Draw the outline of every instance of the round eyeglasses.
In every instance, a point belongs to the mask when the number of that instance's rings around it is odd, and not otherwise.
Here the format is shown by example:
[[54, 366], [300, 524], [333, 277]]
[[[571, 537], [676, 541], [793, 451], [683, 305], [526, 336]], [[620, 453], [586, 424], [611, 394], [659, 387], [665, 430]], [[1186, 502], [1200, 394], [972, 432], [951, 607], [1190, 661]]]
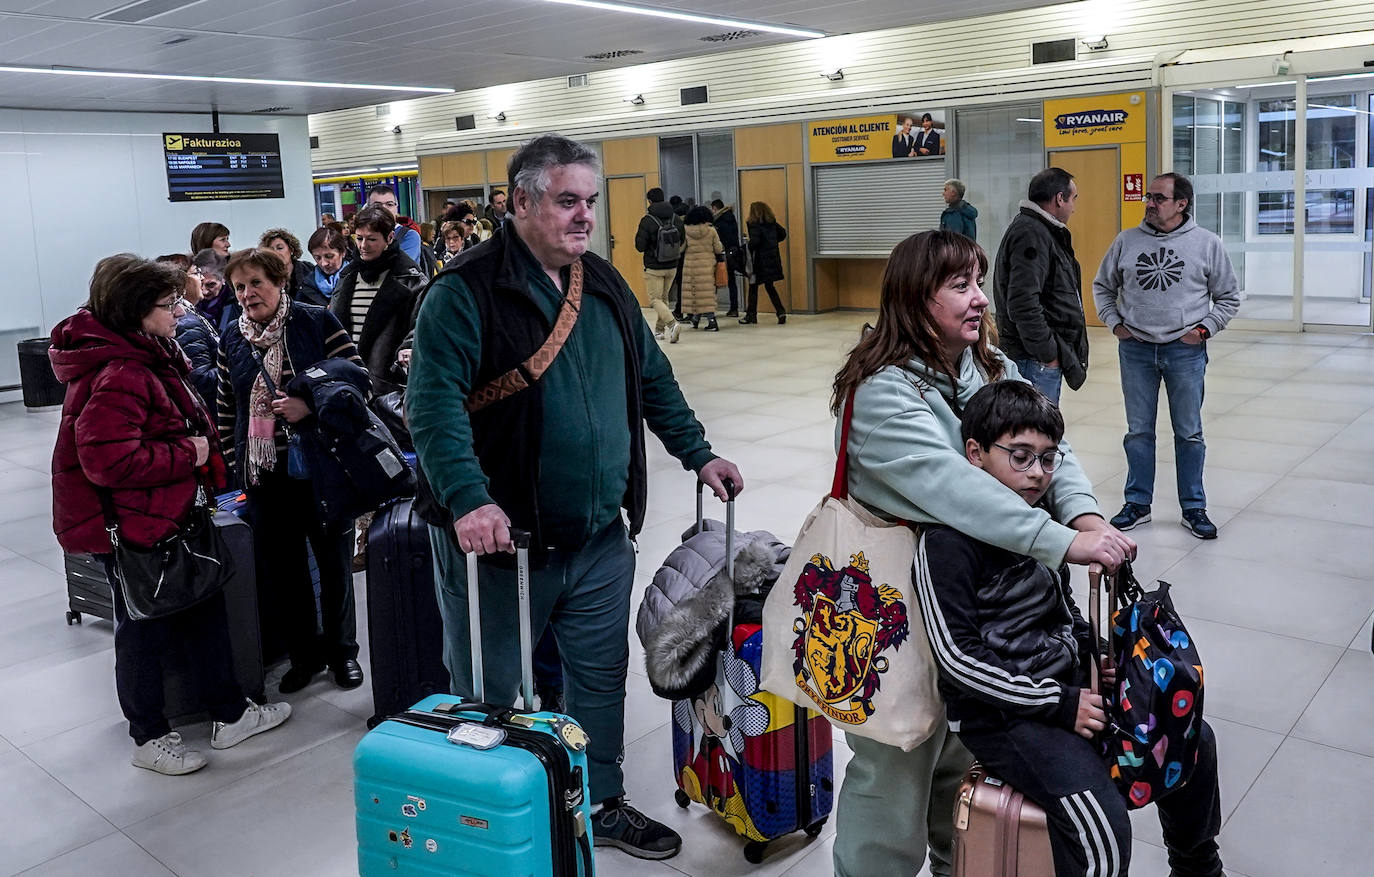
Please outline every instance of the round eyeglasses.
[[1038, 459], [1042, 470], [1045, 474], [1053, 473], [1061, 464], [1065, 456], [1063, 451], [1056, 449], [1037, 454], [1025, 448], [1014, 448], [996, 443], [992, 445], [1007, 452], [1013, 469], [1020, 472], [1028, 471]]

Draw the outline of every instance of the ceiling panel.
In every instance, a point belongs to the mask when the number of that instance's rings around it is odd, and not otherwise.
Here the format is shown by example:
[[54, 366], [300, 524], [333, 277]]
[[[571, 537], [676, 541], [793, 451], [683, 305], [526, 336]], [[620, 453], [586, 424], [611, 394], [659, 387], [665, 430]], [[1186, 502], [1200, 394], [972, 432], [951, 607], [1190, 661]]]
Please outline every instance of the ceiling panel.
[[[244, 0], [196, 2], [140, 23], [97, 21], [91, 17], [126, 5], [124, 0], [0, 0], [0, 64], [97, 68], [145, 72], [421, 85], [467, 89], [789, 42], [794, 38], [768, 33], [722, 44], [700, 39], [730, 28], [558, 5], [532, 0], [391, 0]], [[290, 106], [290, 113], [314, 113], [418, 96], [415, 92], [385, 92], [177, 82], [162, 82], [0, 73], [0, 107], [147, 111], [164, 100], [168, 111], [215, 105], [223, 112], [246, 112], [266, 106]], [[1041, 0], [970, 0], [957, 5], [931, 0], [758, 0], [746, 9], [749, 19], [806, 27], [833, 34], [883, 29], [925, 22], [1051, 5]], [[730, 18], [746, 14], [737, 0], [640, 1], [645, 5], [686, 9]], [[585, 55], [619, 49], [639, 49], [644, 53], [608, 63], [587, 61]], [[171, 46], [164, 43], [184, 37], [192, 38]]]

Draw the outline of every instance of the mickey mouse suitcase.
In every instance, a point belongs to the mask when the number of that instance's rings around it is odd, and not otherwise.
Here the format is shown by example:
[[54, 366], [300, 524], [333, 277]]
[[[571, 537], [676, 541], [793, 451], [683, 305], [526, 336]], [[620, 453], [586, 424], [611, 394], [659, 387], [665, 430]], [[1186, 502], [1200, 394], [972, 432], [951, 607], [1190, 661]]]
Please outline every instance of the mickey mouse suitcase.
[[[761, 863], [769, 841], [801, 829], [810, 838], [821, 832], [833, 805], [833, 732], [827, 719], [759, 688], [763, 633], [760, 624], [734, 624], [732, 611], [729, 640], [720, 657], [714, 684], [697, 698], [672, 702], [672, 727], [677, 804], [686, 809], [693, 801], [705, 804], [745, 839], [744, 856], [752, 864]], [[726, 567], [732, 577], [734, 562], [734, 499], [726, 503]], [[699, 484], [697, 500], [698, 527], [702, 525], [702, 492]]]
[[[529, 534], [512, 531], [517, 548], [523, 710], [441, 694], [426, 697], [410, 709], [387, 718], [361, 740], [354, 755], [359, 877], [400, 874], [466, 877], [594, 877], [585, 734], [568, 716], [533, 711], [532, 654], [529, 599]], [[478, 700], [484, 700], [476, 554], [467, 555], [474, 683]]]

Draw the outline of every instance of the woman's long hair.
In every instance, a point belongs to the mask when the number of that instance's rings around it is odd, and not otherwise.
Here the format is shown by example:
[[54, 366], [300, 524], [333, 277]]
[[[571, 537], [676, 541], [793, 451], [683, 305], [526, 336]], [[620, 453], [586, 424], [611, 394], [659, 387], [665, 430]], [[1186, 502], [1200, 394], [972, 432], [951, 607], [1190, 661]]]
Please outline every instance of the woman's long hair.
[[[834, 379], [831, 412], [838, 415], [850, 390], [888, 365], [904, 365], [913, 358], [922, 360], [932, 371], [955, 377], [956, 362], [947, 361], [929, 308], [938, 290], [951, 278], [976, 265], [979, 278], [986, 273], [988, 262], [985, 252], [975, 242], [956, 232], [931, 230], [908, 237], [893, 249], [882, 280], [877, 326], [865, 332]], [[972, 353], [991, 381], [1002, 377], [1002, 363], [992, 350], [990, 320], [985, 317]]]
[[747, 223], [761, 224], [768, 223], [776, 223], [776, 219], [774, 213], [769, 205], [761, 201], [755, 201], [750, 204]]

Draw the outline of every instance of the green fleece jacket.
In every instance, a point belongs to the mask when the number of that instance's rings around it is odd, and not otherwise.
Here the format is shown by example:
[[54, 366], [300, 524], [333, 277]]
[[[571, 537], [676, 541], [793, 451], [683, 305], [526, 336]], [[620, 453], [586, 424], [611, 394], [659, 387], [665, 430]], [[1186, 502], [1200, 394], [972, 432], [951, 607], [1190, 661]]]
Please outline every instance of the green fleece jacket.
[[[615, 316], [608, 303], [595, 296], [585, 296], [578, 322], [561, 352], [542, 378], [544, 413], [537, 488], [542, 532], [549, 544], [580, 545], [619, 516], [627, 486], [630, 462], [630, 437], [626, 427], [625, 373]], [[481, 357], [482, 325], [478, 307], [462, 278], [452, 272], [436, 280], [427, 293], [418, 316], [407, 393], [407, 411], [411, 432], [435, 497], [458, 518], [491, 501], [487, 478], [473, 453], [471, 423], [462, 402], [471, 391]], [[714, 457], [702, 427], [682, 395], [668, 361], [642, 320], [637, 320], [631, 342], [639, 348], [642, 365], [643, 412], [647, 424], [685, 468], [697, 471]], [[562, 295], [532, 259], [528, 272], [535, 301], [552, 323]]]
[[[1076, 532], [1063, 524], [1083, 514], [1100, 513], [1089, 481], [1067, 441], [1059, 443], [1066, 456], [1056, 473], [1046, 499], [1055, 516], [1040, 508], [1028, 506], [1021, 497], [965, 458], [960, 423], [947, 398], [954, 397], [961, 412], [974, 393], [988, 382], [967, 349], [960, 360], [957, 386], [945, 374], [932, 377], [922, 362], [913, 359], [908, 368], [889, 366], [859, 384], [848, 447], [850, 495], [882, 517], [918, 523], [942, 523], [980, 541], [1033, 558], [1054, 568], [1062, 564]], [[1002, 356], [1007, 379], [1022, 380], [1013, 364]], [[836, 447], [841, 429], [837, 422]]]

